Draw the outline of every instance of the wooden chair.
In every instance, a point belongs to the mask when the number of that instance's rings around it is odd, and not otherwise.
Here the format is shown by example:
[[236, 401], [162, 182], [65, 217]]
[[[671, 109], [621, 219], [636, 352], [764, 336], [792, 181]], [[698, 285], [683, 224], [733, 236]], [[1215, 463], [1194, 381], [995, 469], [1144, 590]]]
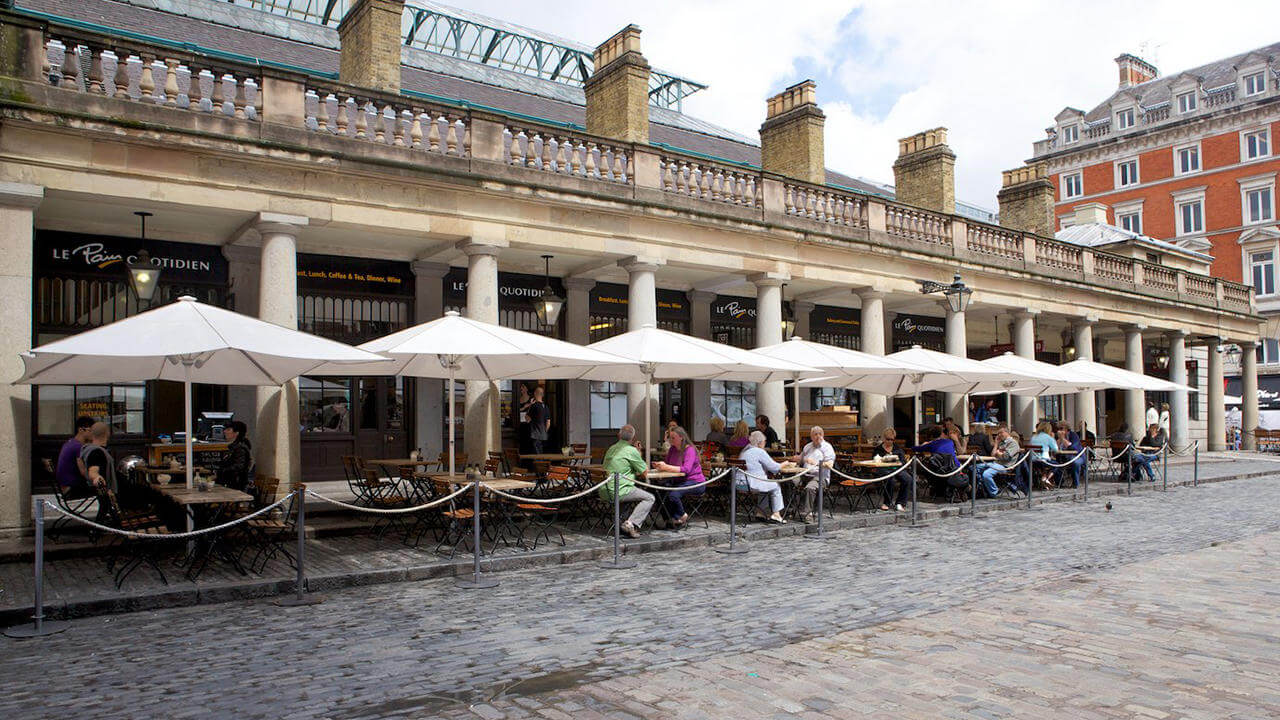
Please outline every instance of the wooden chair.
[[[97, 498], [92, 494], [78, 498], [70, 498], [65, 495], [56, 475], [55, 463], [50, 458], [42, 458], [41, 462], [44, 469], [51, 479], [56, 504], [65, 512], [84, 517], [86, 512], [97, 503]], [[47, 526], [47, 534], [51, 540], [55, 540], [60, 532], [72, 522], [71, 518], [65, 515], [61, 515]]]
[[591, 460], [591, 464], [602, 464], [607, 451], [607, 447], [592, 447], [590, 452]]
[[[256, 554], [246, 566], [254, 572], [261, 572], [269, 561], [277, 555], [282, 554], [287, 558], [291, 567], [296, 569], [296, 560], [289, 548], [291, 542], [296, 535], [297, 495], [292, 493], [290, 498], [280, 509], [279, 515], [270, 514], [251, 519], [244, 523], [250, 533], [251, 541], [245, 548], [256, 547]], [[268, 478], [267, 483], [273, 482], [278, 489], [279, 478]], [[305, 485], [294, 484], [292, 490], [305, 489]]]
[[506, 462], [506, 468], [508, 474], [519, 472], [529, 472], [530, 470], [522, 465], [519, 450], [516, 448], [504, 448], [502, 452]]
[[[114, 550], [108, 557], [108, 571], [114, 570], [114, 581], [118, 590], [126, 579], [134, 570], [144, 564], [150, 566], [159, 576], [163, 584], [167, 586], [167, 579], [158, 561], [164, 550], [161, 538], [171, 534], [160, 518], [152, 513], [129, 513], [121, 510], [114, 492], [109, 489], [102, 489], [98, 494], [98, 502], [105, 507], [104, 524], [120, 530], [151, 536], [143, 539], [113, 534]], [[124, 562], [115, 570], [116, 562], [122, 558]]]

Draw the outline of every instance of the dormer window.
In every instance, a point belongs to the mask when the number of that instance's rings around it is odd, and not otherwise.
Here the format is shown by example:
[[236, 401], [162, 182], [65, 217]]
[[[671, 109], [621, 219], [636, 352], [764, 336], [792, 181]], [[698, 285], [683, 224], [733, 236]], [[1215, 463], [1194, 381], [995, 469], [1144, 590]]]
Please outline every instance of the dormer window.
[[1079, 130], [1078, 126], [1073, 124], [1073, 125], [1064, 126], [1062, 129], [1062, 134], [1063, 144], [1072, 144], [1078, 141], [1079, 135]]
[[1266, 89], [1265, 76], [1263, 71], [1257, 72], [1246, 75], [1242, 78], [1245, 96], [1251, 96], [1263, 93]]
[[1177, 95], [1178, 113], [1185, 114], [1195, 111], [1197, 107], [1197, 99], [1195, 91], [1189, 91]]
[[1135, 123], [1135, 114], [1133, 108], [1128, 108], [1123, 110], [1118, 111], [1115, 116], [1117, 129], [1121, 130], [1133, 127]]

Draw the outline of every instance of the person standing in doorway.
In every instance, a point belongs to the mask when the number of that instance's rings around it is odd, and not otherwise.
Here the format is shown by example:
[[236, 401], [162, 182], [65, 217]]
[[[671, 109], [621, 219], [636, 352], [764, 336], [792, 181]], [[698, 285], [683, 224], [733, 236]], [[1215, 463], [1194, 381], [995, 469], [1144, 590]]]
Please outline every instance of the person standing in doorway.
[[531, 442], [534, 455], [545, 453], [544, 447], [549, 438], [549, 431], [551, 424], [550, 410], [544, 402], [545, 388], [540, 385], [534, 388], [533, 397], [528, 410]]

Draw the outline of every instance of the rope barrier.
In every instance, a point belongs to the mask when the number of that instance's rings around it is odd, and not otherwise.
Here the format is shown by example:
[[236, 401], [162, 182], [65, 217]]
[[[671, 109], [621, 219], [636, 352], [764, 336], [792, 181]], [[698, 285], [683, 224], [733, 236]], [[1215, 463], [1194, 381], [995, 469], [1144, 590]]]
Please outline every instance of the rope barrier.
[[846, 474], [837, 469], [833, 468], [832, 472], [846, 479], [862, 482], [875, 482], [889, 479], [909, 469], [911, 465], [916, 462], [914, 458], [910, 458], [900, 467], [888, 474], [879, 476], [874, 478], [860, 478]]
[[778, 483], [791, 482], [811, 473], [808, 470], [800, 472], [794, 475], [782, 478], [772, 478], [765, 476], [759, 476], [740, 468], [736, 468], [727, 472], [737, 472], [744, 476], [766, 482], [773, 482]]
[[956, 469], [947, 473], [940, 473], [924, 468], [928, 472], [934, 477], [941, 479], [952, 477], [959, 474], [961, 472], [977, 457], [972, 455], [971, 455], [966, 457], [965, 461], [960, 464]]
[[1174, 450], [1171, 445], [1168, 445], [1170, 454], [1177, 456], [1185, 456], [1191, 454], [1199, 444], [1198, 440], [1190, 443], [1183, 447], [1182, 450]]
[[373, 508], [346, 503], [319, 494], [309, 489], [305, 493], [317, 499], [337, 506], [356, 511], [377, 514], [405, 514], [431, 508], [449, 501], [464, 493], [472, 487], [470, 482], [458, 490], [448, 495], [418, 506], [402, 508]]
[[1039, 458], [1040, 463], [1048, 467], [1057, 469], [1060, 468], [1064, 468], [1072, 465], [1086, 453], [1089, 451], [1086, 449], [1082, 449], [1073, 457], [1071, 459], [1060, 464], [1051, 462], [1042, 458]]
[[248, 521], [272, 510], [291, 500], [292, 492], [283, 498], [250, 514], [220, 525], [187, 532], [177, 533], [154, 534], [134, 532], [108, 526], [90, 520], [78, 514], [69, 512], [46, 500], [42, 501], [46, 506], [71, 519], [100, 531], [137, 539], [170, 540], [178, 540], [196, 537], [225, 529]]
[[686, 490], [696, 489], [708, 485], [721, 479], [730, 473], [729, 469], [718, 475], [699, 483], [684, 485], [657, 485], [651, 484], [638, 480], [634, 480], [636, 485], [663, 491]]
[[583, 497], [594, 492], [604, 485], [613, 482], [612, 475], [593, 486], [573, 495], [550, 498], [537, 498], [510, 494], [497, 489], [489, 485], [482, 480], [481, 486], [495, 495], [515, 501], [525, 503], [550, 504], [565, 502]]

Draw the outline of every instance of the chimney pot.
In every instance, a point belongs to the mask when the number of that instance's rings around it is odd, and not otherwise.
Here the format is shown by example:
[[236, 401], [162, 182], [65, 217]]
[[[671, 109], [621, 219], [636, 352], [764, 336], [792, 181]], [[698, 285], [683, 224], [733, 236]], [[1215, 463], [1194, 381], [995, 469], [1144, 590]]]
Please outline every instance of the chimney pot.
[[760, 129], [762, 166], [765, 171], [821, 185], [826, 183], [824, 136], [825, 116], [817, 104], [815, 83], [809, 79], [789, 87], [766, 101], [766, 119]]
[[650, 66], [641, 52], [640, 38], [641, 28], [631, 23], [599, 45], [593, 52], [593, 71], [584, 86], [586, 98], [586, 125], [589, 133], [626, 142], [645, 144], [649, 142], [649, 92]]
[[895, 185], [895, 197], [899, 202], [949, 214], [955, 212], [954, 177], [955, 156], [947, 144], [947, 128], [937, 127], [899, 140], [899, 158], [894, 162]]

